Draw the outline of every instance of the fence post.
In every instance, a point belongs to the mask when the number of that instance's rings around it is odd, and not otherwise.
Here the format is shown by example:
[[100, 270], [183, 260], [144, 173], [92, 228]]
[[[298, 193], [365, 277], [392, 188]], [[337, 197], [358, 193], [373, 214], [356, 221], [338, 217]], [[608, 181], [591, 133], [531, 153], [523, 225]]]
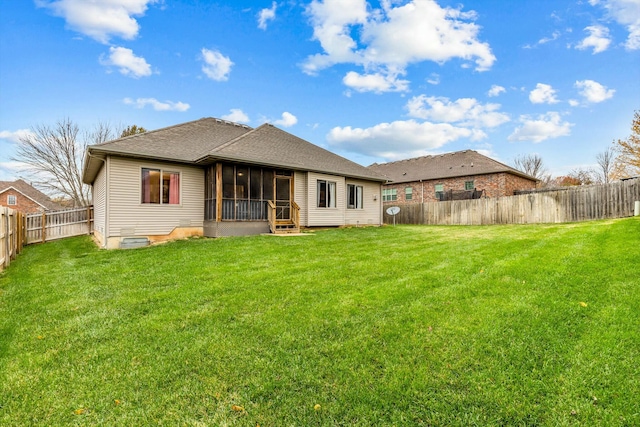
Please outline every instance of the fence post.
[[88, 231], [87, 229], [88, 234], [91, 234], [91, 218], [92, 214], [91, 205], [88, 205], [87, 208], [87, 223]]
[[6, 242], [8, 236], [6, 232], [8, 227], [6, 227], [8, 216], [8, 208], [0, 207], [0, 246], [1, 244], [0, 252], [0, 256], [4, 255], [1, 260], [0, 269], [1, 271], [8, 266], [7, 254], [8, 252], [8, 246]]
[[42, 243], [46, 242], [46, 214], [43, 210], [42, 215]]

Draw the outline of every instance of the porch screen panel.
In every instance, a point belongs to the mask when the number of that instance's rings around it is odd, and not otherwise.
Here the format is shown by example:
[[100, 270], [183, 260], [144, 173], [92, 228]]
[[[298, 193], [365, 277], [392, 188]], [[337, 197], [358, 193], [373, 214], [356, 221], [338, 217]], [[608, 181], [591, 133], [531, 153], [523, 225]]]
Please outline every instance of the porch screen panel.
[[[241, 165], [222, 164], [222, 211], [221, 220], [228, 221], [266, 221], [268, 217], [268, 200], [275, 201], [275, 171], [271, 169], [265, 169]], [[211, 213], [209, 217], [215, 219], [216, 215], [215, 206], [215, 175], [207, 179], [207, 187], [211, 189], [212, 193], [211, 201], [212, 205], [209, 209]], [[211, 168], [211, 174], [215, 174], [215, 168]]]
[[250, 200], [249, 202], [250, 206], [250, 220], [261, 220], [265, 218], [265, 208], [262, 198], [262, 169], [256, 168], [251, 168], [250, 173], [250, 192], [249, 196]]
[[236, 166], [236, 175], [235, 198], [236, 220], [249, 220], [249, 168], [246, 167]]
[[235, 169], [233, 165], [224, 164], [222, 168], [222, 198], [222, 220], [235, 220]]
[[275, 201], [274, 194], [274, 170], [263, 170], [263, 200], [268, 201], [268, 200]]
[[215, 165], [208, 167], [205, 171], [205, 220], [211, 221], [216, 220], [216, 169]]

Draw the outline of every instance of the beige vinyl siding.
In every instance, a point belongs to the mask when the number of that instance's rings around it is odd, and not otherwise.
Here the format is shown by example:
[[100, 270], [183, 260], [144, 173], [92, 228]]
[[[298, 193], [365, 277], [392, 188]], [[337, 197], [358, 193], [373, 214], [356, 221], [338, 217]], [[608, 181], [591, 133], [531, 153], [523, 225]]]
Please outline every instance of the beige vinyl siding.
[[[117, 157], [110, 157], [109, 180], [108, 179], [109, 221], [108, 227], [109, 237], [122, 236], [135, 236], [166, 235], [172, 232], [176, 227], [202, 227], [204, 218], [204, 170], [198, 167], [160, 162], [129, 159]], [[173, 172], [180, 172], [180, 193], [181, 203], [177, 205], [154, 205], [141, 203], [141, 171], [143, 167], [160, 169]]]
[[300, 222], [301, 226], [307, 226], [308, 216], [307, 177], [307, 173], [305, 172], [296, 171], [294, 175], [294, 201], [299, 205], [300, 209]]
[[96, 236], [99, 238], [101, 244], [104, 243], [106, 220], [106, 183], [107, 167], [105, 164], [98, 173], [92, 187], [92, 195], [94, 210], [94, 228]]
[[[341, 226], [345, 224], [346, 194], [345, 178], [341, 176], [322, 174], [313, 172], [309, 172], [307, 176], [307, 197], [308, 215], [307, 226], [311, 227], [316, 226]], [[336, 208], [317, 208], [317, 180], [323, 180], [336, 182]]]
[[[346, 184], [358, 185], [363, 187], [363, 209], [346, 209], [345, 218], [346, 225], [382, 225], [381, 200], [381, 183], [375, 182], [347, 179]], [[345, 204], [347, 196], [345, 189]]]

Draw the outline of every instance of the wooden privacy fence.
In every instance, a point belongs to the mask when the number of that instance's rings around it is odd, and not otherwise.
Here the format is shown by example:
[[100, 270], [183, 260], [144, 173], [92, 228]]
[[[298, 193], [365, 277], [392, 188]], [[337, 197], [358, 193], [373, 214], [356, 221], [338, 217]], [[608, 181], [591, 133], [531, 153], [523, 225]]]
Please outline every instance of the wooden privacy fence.
[[24, 245], [91, 233], [93, 232], [93, 206], [81, 208], [30, 214], [23, 214], [17, 211], [4, 207], [0, 207], [0, 271], [9, 266], [10, 262], [21, 252]]
[[[596, 185], [575, 187], [554, 191], [537, 192], [507, 197], [454, 201], [419, 203], [411, 204], [399, 203], [400, 211], [395, 217], [396, 224], [461, 225], [504, 224], [555, 223], [626, 217], [634, 214], [634, 202], [640, 200], [640, 178], [603, 185]], [[384, 222], [388, 224], [393, 223], [393, 218], [385, 212], [387, 207], [392, 205], [385, 205]]]
[[93, 206], [57, 211], [52, 211], [26, 215], [25, 228], [25, 233], [26, 237], [25, 244], [29, 244], [48, 241], [68, 237], [93, 233]]
[[24, 242], [24, 217], [21, 213], [6, 207], [0, 207], [0, 271], [9, 266], [10, 262], [21, 252]]

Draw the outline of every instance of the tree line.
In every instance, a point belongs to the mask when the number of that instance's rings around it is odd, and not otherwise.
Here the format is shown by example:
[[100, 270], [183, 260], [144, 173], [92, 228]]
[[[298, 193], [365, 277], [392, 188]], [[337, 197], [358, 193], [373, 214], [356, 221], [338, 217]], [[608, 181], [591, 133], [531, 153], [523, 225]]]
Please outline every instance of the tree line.
[[582, 167], [573, 169], [566, 175], [554, 177], [549, 173], [542, 158], [536, 154], [529, 154], [517, 156], [514, 160], [513, 167], [539, 180], [541, 187], [555, 187], [597, 184], [606, 184], [612, 181], [632, 177], [640, 176], [640, 110], [635, 112], [631, 128], [631, 133], [627, 138], [614, 140], [610, 146], [595, 156], [596, 167]]

